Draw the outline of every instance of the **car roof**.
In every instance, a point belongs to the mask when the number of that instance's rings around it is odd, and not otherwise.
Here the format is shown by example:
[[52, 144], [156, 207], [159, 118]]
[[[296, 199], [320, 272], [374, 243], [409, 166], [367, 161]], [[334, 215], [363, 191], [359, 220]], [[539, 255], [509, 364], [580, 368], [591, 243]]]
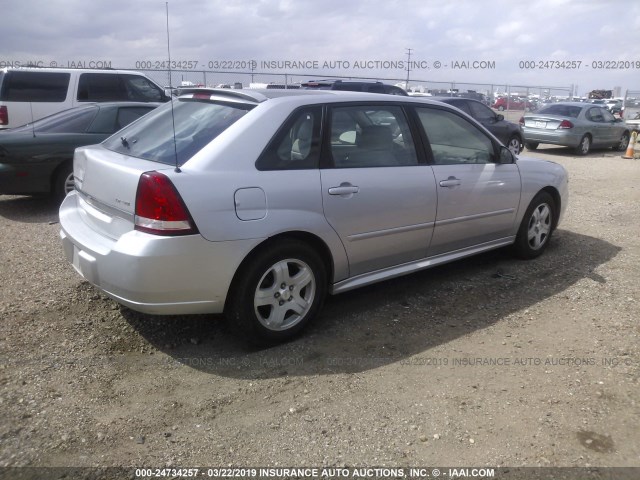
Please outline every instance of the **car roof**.
[[207, 94], [217, 97], [251, 101], [255, 103], [260, 103], [272, 98], [292, 96], [297, 96], [304, 92], [303, 95], [322, 95], [328, 93], [328, 91], [302, 90], [298, 89], [268, 89], [264, 88], [256, 89], [231, 89], [219, 88], [197, 87], [181, 89], [179, 97]]
[[[583, 107], [591, 106], [595, 105], [591, 103], [575, 102], [557, 102], [549, 104], [552, 105], [561, 105], [572, 106]], [[596, 106], [598, 105], [600, 104], [596, 104]]]
[[469, 101], [478, 103], [482, 103], [483, 105], [485, 104], [478, 100], [473, 98], [463, 97], [452, 97], [454, 96], [448, 97], [441, 96], [439, 97], [430, 97], [431, 100], [440, 101], [440, 102], [457, 101]]
[[81, 108], [87, 106], [110, 107], [124, 107], [122, 106], [131, 107], [145, 107], [152, 106], [156, 107], [161, 105], [164, 103], [156, 102], [148, 102], [126, 101], [111, 101], [107, 102], [82, 102], [82, 104], [69, 109], [77, 108]]
[[44, 67], [6, 67], [0, 68], [0, 72], [8, 73], [9, 72], [28, 72], [51, 73], [71, 73], [75, 72], [84, 73], [99, 73], [122, 74], [146, 75], [145, 73], [132, 70], [120, 70], [108, 68], [102, 69], [78, 68], [66, 68]]

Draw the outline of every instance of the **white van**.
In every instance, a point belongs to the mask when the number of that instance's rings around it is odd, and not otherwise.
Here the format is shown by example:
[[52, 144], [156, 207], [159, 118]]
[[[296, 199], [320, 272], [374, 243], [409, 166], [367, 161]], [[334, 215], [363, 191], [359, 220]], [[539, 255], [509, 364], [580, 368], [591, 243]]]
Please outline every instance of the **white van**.
[[123, 101], [162, 102], [170, 100], [163, 88], [141, 73], [121, 70], [58, 69], [49, 68], [0, 68], [0, 130], [19, 126], [86, 102]]

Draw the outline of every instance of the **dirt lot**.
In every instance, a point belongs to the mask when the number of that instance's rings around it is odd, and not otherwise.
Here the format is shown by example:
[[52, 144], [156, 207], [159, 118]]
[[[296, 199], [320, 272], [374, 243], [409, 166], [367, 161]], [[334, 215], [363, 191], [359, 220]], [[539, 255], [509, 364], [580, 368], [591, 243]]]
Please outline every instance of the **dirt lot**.
[[595, 151], [585, 158], [572, 157], [565, 148], [541, 148], [535, 155], [564, 164], [570, 172], [570, 207], [546, 254], [532, 262], [514, 260], [506, 251], [498, 251], [329, 299], [320, 319], [300, 340], [271, 349], [252, 350], [231, 335], [220, 317], [150, 317], [120, 307], [81, 280], [64, 259], [58, 238], [57, 209], [45, 200], [26, 197], [0, 197], [0, 403], [0, 466], [414, 466], [640, 466], [640, 269], [640, 161], [626, 160], [611, 151]]

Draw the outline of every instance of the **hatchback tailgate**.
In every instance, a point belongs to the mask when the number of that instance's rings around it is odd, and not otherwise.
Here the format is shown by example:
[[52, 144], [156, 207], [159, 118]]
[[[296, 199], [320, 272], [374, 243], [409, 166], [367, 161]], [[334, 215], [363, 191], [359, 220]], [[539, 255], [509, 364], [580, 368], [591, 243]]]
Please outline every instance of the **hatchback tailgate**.
[[78, 201], [83, 221], [97, 231], [115, 240], [125, 233], [134, 229], [134, 221], [136, 194], [140, 177], [144, 172], [156, 170], [158, 166], [168, 169], [166, 165], [120, 154], [109, 150], [100, 145], [94, 145], [80, 148], [75, 151], [74, 160], [74, 176], [75, 186], [78, 193]]

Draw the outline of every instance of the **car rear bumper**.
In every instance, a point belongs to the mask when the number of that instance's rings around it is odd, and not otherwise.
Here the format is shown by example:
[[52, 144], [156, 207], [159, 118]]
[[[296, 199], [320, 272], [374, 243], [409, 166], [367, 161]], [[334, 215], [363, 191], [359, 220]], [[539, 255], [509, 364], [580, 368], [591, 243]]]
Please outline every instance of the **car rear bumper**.
[[35, 165], [31, 164], [14, 164], [0, 163], [0, 194], [12, 194], [12, 195], [49, 193], [51, 190], [51, 179], [53, 167], [39, 164]]
[[567, 130], [552, 130], [546, 131], [543, 129], [538, 129], [526, 127], [523, 127], [523, 131], [525, 142], [534, 142], [551, 144], [572, 147], [577, 147], [580, 143], [583, 134], [573, 133]]
[[238, 266], [259, 240], [247, 240], [224, 242], [211, 242], [198, 235], [175, 237], [156, 236], [133, 230], [114, 240], [91, 229], [83, 220], [78, 207], [78, 193], [72, 192], [63, 201], [60, 211], [61, 239], [66, 258], [81, 276], [118, 302], [136, 311], [153, 314], [179, 314], [222, 313], [232, 278]]

